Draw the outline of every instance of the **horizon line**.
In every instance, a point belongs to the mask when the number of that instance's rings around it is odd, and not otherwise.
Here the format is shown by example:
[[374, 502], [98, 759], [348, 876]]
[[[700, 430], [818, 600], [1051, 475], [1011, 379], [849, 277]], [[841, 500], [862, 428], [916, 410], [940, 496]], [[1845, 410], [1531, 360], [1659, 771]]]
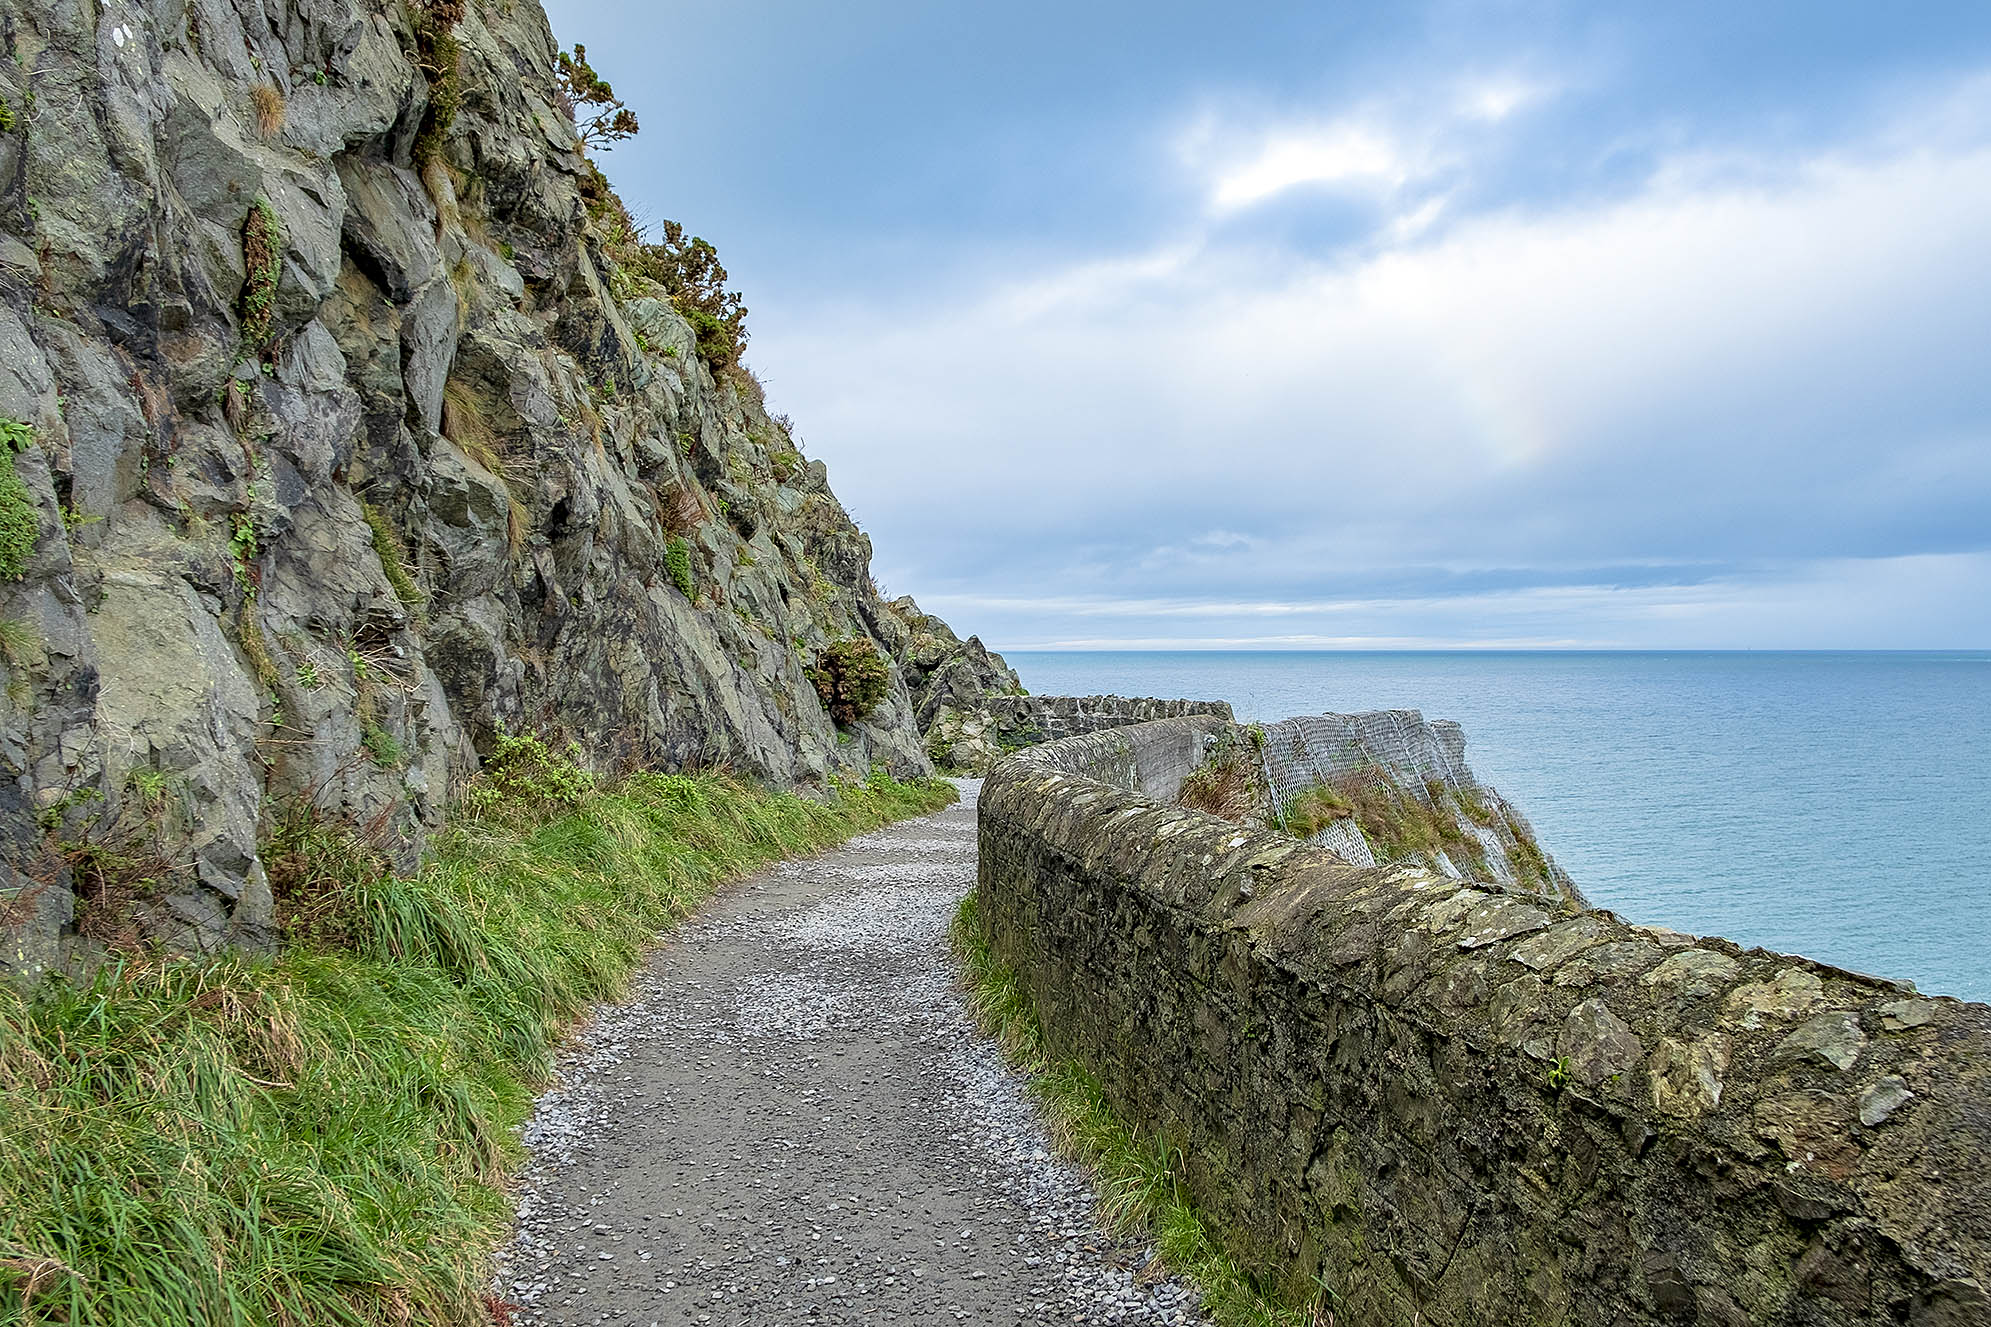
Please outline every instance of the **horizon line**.
[[1967, 655], [1991, 657], [1991, 647], [1970, 646], [1808, 647], [1766, 646], [1762, 647], [1529, 645], [1311, 645], [1299, 646], [1214, 644], [1186, 643], [1165, 645], [1134, 643], [1036, 644], [987, 648], [999, 654], [1154, 654], [1177, 653], [1240, 654], [1817, 654]]

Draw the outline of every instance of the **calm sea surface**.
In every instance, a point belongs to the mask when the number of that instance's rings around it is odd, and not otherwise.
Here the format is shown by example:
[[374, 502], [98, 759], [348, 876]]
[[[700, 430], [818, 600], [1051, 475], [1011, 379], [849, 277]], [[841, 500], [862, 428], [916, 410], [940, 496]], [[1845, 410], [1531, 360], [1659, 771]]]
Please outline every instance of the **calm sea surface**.
[[1240, 719], [1273, 720], [1299, 714], [1408, 707], [1464, 724], [1474, 771], [1520, 804], [1551, 851], [1594, 902], [1636, 921], [1729, 938], [1917, 983], [1926, 992], [1991, 1000], [1991, 653], [1442, 653], [1014, 652], [1007, 656], [1032, 693], [1182, 697], [1229, 700]]

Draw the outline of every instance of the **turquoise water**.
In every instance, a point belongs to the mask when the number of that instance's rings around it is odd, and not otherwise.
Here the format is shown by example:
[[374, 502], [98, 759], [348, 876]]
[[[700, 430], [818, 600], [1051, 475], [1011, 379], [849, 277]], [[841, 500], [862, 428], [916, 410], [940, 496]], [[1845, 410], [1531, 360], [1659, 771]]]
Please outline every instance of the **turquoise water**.
[[1306, 713], [1410, 707], [1464, 724], [1474, 771], [1520, 803], [1548, 847], [1594, 902], [1637, 921], [1736, 940], [1918, 983], [1924, 991], [1991, 1000], [1991, 653], [1435, 653], [1011, 653], [1008, 658], [1032, 693], [1149, 695], [1229, 700], [1240, 718], [1270, 720]]

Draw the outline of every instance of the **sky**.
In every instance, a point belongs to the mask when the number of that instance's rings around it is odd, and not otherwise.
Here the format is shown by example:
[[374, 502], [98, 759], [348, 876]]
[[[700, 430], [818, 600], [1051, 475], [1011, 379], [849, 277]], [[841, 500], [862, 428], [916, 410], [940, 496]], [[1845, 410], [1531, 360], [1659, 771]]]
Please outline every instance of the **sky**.
[[876, 579], [997, 648], [1991, 648], [1991, 5], [1967, 4], [1089, 4], [737, 3], [698, 6], [549, 0], [556, 37], [582, 43], [644, 128], [598, 158], [640, 221], [674, 218], [714, 243], [749, 308], [747, 360], [874, 543]]

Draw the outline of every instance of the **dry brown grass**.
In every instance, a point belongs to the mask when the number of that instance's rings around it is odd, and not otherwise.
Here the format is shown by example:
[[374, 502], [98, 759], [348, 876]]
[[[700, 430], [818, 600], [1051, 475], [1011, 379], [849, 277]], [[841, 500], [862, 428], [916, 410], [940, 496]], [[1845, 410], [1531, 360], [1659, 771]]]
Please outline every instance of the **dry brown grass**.
[[438, 236], [454, 225], [461, 224], [463, 214], [460, 207], [455, 176], [439, 154], [425, 159], [419, 164], [419, 172], [426, 191], [437, 208], [438, 219], [437, 230]]
[[451, 379], [445, 384], [441, 429], [442, 433], [471, 459], [500, 479], [508, 478], [508, 463], [500, 436], [481, 400], [473, 389], [461, 379]]
[[505, 489], [508, 501], [507, 524], [508, 542], [514, 553], [521, 547], [530, 524], [526, 510], [513, 491], [511, 460], [482, 400], [468, 384], [459, 379], [450, 379], [445, 386], [441, 432], [469, 458], [499, 480]]
[[283, 91], [273, 83], [261, 82], [252, 86], [250, 93], [251, 102], [259, 131], [264, 138], [273, 137], [281, 131], [286, 121], [287, 107]]
[[1184, 807], [1209, 813], [1231, 821], [1246, 821], [1258, 811], [1256, 784], [1251, 765], [1244, 752], [1234, 750], [1224, 753], [1192, 772], [1184, 782], [1178, 796], [1178, 803]]
[[708, 514], [703, 499], [694, 487], [681, 481], [658, 488], [657, 494], [658, 514], [660, 522], [666, 531], [674, 536], [689, 537], [707, 520]]
[[163, 799], [127, 792], [114, 814], [89, 817], [73, 837], [60, 831], [50, 832], [50, 850], [68, 869], [73, 893], [77, 903], [76, 934], [120, 953], [142, 953], [145, 943], [135, 920], [135, 909], [192, 876], [193, 863], [176, 859], [167, 850], [163, 820], [166, 809]]
[[250, 386], [238, 380], [229, 380], [222, 393], [222, 408], [224, 419], [233, 434], [238, 438], [246, 437], [250, 422]]
[[733, 384], [742, 401], [751, 400], [757, 408], [765, 409], [765, 384], [755, 371], [743, 363], [736, 363], [724, 369], [724, 377]]

